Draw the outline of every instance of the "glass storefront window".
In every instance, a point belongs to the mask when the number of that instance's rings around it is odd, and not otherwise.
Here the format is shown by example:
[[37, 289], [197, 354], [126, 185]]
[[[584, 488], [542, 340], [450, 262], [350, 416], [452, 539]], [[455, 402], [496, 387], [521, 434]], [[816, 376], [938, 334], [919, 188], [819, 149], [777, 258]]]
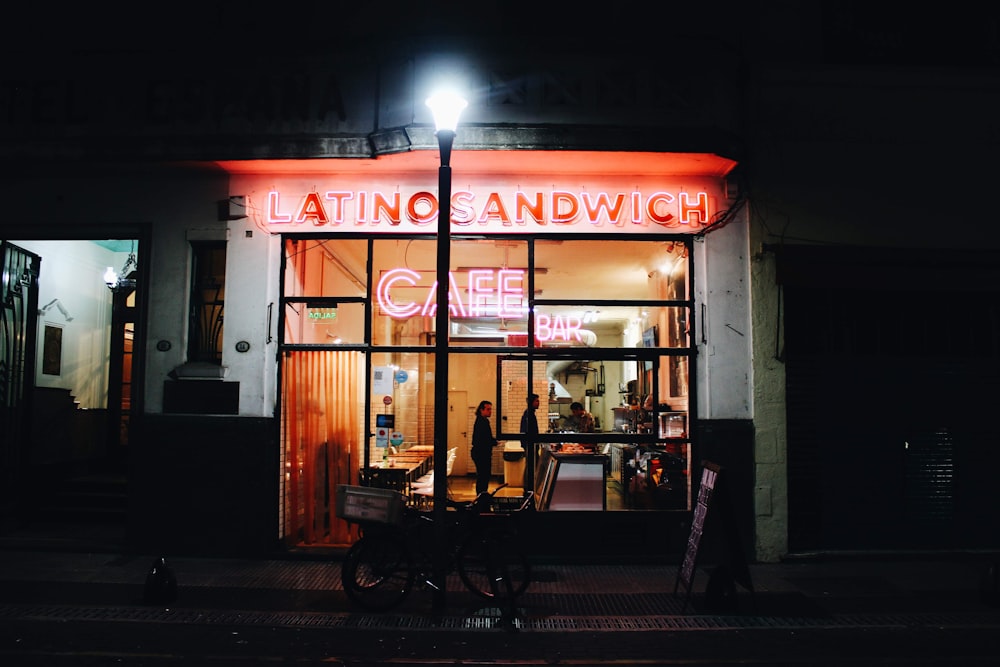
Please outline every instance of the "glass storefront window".
[[[517, 469], [517, 445], [526, 443], [519, 425], [530, 394], [539, 394], [537, 443], [519, 463], [544, 466], [524, 473], [551, 505], [543, 509], [574, 509], [559, 498], [558, 472], [544, 467], [577, 456], [593, 456], [601, 465], [581, 472], [606, 471], [606, 496], [582, 509], [691, 509], [687, 477], [691, 469], [693, 324], [691, 240], [469, 237], [452, 236], [450, 249], [448, 351], [448, 450], [458, 449], [455, 475], [471, 480], [475, 470], [469, 451], [476, 404], [482, 400], [494, 401], [493, 429], [505, 448], [498, 448], [493, 473], [524, 483]], [[365, 360], [355, 384], [363, 388], [358, 408], [364, 417], [357, 432], [336, 435], [352, 453], [344, 474], [359, 481], [388, 462], [388, 452], [434, 451], [437, 243], [433, 236], [368, 239], [285, 239], [282, 346], [352, 346], [354, 350], [327, 350], [340, 356], [360, 354]], [[576, 403], [592, 418], [593, 430], [581, 428]], [[353, 382], [345, 376], [334, 381], [337, 386]]]
[[436, 307], [436, 241], [423, 239], [376, 239], [373, 246], [372, 269], [372, 346], [429, 346], [434, 344]]
[[529, 395], [533, 393], [540, 396], [540, 405], [535, 414], [540, 432], [545, 433], [548, 428], [547, 416], [549, 412], [549, 385], [546, 374], [546, 362], [540, 360], [533, 363], [532, 387], [528, 387], [528, 361], [522, 357], [514, 358], [506, 357], [501, 359], [499, 366], [500, 376], [498, 380], [499, 387], [498, 404], [495, 410], [498, 421], [498, 438], [519, 439], [521, 418], [527, 408]]
[[682, 300], [688, 298], [687, 279], [687, 246], [679, 242], [667, 241], [550, 240], [538, 238], [534, 244], [536, 295], [547, 300], [574, 300], [582, 298], [594, 300]]
[[658, 371], [658, 389], [657, 393], [660, 410], [686, 412], [689, 407], [689, 358], [685, 356], [663, 356], [659, 358]]
[[[434, 354], [429, 353], [375, 353], [371, 355], [372, 368], [370, 381], [370, 423], [376, 436], [369, 444], [369, 463], [379, 465], [388, 456], [384, 448], [391, 446], [397, 452], [420, 451], [433, 451], [434, 433]], [[379, 430], [381, 424], [385, 424], [386, 432], [382, 434]]]
[[535, 306], [535, 345], [539, 347], [605, 347], [610, 348], [633, 347], [636, 340], [644, 347], [686, 348], [689, 344], [687, 321], [689, 310], [687, 306], [668, 306], [597, 304], [584, 303], [570, 306], [545, 304]]
[[364, 323], [365, 303], [341, 303], [324, 300], [313, 301], [289, 301], [285, 303], [285, 316], [284, 339], [285, 343], [295, 345], [364, 345]]
[[[505, 344], [507, 333], [526, 332], [528, 300], [527, 263], [527, 242], [498, 239], [474, 239], [454, 238], [450, 254], [449, 289], [449, 339], [462, 344], [474, 343], [476, 339], [491, 339], [485, 342]], [[427, 346], [434, 344], [437, 300], [436, 241], [416, 239], [375, 240], [373, 260], [373, 280], [372, 345]]]
[[365, 297], [367, 292], [367, 241], [356, 239], [285, 239], [285, 251], [284, 296], [289, 297], [303, 296], [322, 297]]

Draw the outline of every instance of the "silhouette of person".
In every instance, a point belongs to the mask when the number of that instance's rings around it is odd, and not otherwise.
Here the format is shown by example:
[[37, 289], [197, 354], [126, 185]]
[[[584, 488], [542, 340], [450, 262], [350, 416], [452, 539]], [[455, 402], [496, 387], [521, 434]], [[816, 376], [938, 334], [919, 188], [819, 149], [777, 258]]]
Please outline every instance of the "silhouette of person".
[[527, 397], [527, 407], [522, 415], [520, 425], [520, 431], [523, 435], [522, 445], [526, 453], [532, 453], [525, 468], [523, 488], [529, 488], [528, 482], [529, 477], [532, 473], [531, 466], [536, 459], [537, 461], [536, 440], [539, 431], [537, 419], [535, 412], [538, 408], [540, 404], [540, 395], [532, 393]]
[[471, 456], [476, 468], [476, 478], [475, 487], [477, 496], [488, 491], [488, 487], [491, 476], [492, 462], [492, 450], [497, 445], [497, 441], [493, 434], [489, 419], [492, 414], [493, 405], [490, 401], [482, 400], [477, 407], [472, 439]]

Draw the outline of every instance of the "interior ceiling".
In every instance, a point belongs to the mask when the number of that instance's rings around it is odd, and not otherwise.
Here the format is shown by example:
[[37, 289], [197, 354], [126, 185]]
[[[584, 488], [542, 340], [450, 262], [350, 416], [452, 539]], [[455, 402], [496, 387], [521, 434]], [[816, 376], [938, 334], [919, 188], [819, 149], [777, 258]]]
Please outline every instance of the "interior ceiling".
[[114, 239], [105, 239], [101, 240], [93, 240], [92, 242], [113, 252], [120, 253], [125, 253], [134, 252], [136, 249], [136, 241], [129, 239], [124, 240]]

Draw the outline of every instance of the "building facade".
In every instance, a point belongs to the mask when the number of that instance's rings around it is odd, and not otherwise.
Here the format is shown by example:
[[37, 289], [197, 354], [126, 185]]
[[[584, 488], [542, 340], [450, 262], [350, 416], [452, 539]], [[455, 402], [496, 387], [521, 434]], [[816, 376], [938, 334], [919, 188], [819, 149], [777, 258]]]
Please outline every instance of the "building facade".
[[[127, 471], [127, 540], [134, 549], [241, 554], [348, 544], [351, 532], [329, 516], [336, 484], [370, 479], [392, 447], [409, 450], [433, 438], [435, 274], [438, 148], [425, 98], [444, 79], [468, 95], [454, 150], [449, 308], [449, 443], [458, 450], [456, 474], [467, 474], [471, 409], [484, 398], [497, 404], [495, 433], [509, 445], [524, 441], [519, 422], [526, 394], [540, 394], [541, 449], [582, 447], [601, 458], [619, 499], [537, 511], [531, 531], [539, 552], [599, 557], [676, 557], [687, 539], [702, 460], [723, 465], [742, 549], [749, 558], [772, 561], [794, 551], [995, 548], [996, 528], [975, 519], [992, 492], [980, 474], [994, 463], [986, 417], [996, 362], [996, 232], [981, 220], [974, 193], [988, 191], [992, 172], [978, 159], [998, 92], [992, 72], [825, 63], [815, 49], [828, 26], [803, 13], [758, 52], [712, 48], [713, 39], [684, 39], [684, 77], [659, 54], [536, 53], [498, 56], [470, 46], [446, 57], [429, 48], [219, 59], [91, 56], [77, 63], [28, 66], [4, 77], [4, 239], [9, 331], [4, 350], [9, 368], [30, 357], [36, 370], [5, 393], [5, 516], [26, 517], [81, 461], [110, 458]], [[564, 411], [582, 400], [602, 425], [596, 434], [566, 433]], [[771, 60], [779, 44], [801, 56], [796, 66]], [[105, 285], [108, 265], [136, 282]]]

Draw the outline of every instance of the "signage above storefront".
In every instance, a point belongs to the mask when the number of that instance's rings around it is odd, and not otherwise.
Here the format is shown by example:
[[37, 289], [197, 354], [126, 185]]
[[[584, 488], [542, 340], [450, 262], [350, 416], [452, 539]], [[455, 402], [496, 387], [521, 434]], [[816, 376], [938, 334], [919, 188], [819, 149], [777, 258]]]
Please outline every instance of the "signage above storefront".
[[[642, 191], [570, 190], [529, 191], [525, 189], [499, 190], [459, 190], [451, 198], [453, 232], [473, 231], [477, 233], [560, 233], [564, 232], [681, 233], [699, 231], [711, 221], [710, 195], [707, 191], [661, 190]], [[423, 189], [407, 193], [397, 189], [391, 192], [383, 190], [317, 190], [301, 195], [288, 195], [278, 190], [268, 190], [263, 208], [263, 220], [268, 229], [278, 233], [319, 231], [408, 232], [424, 233], [435, 230], [439, 208], [436, 195]]]
[[[582, 151], [457, 151], [452, 156], [451, 232], [457, 234], [486, 234], [573, 235], [608, 234], [629, 236], [701, 233], [731, 205], [726, 178], [736, 163], [712, 154], [644, 153]], [[371, 160], [270, 160], [218, 163], [231, 175], [230, 192], [245, 198], [247, 215], [256, 228], [274, 234], [434, 234], [437, 230], [439, 207], [437, 188], [439, 161], [438, 151], [412, 151]]]

